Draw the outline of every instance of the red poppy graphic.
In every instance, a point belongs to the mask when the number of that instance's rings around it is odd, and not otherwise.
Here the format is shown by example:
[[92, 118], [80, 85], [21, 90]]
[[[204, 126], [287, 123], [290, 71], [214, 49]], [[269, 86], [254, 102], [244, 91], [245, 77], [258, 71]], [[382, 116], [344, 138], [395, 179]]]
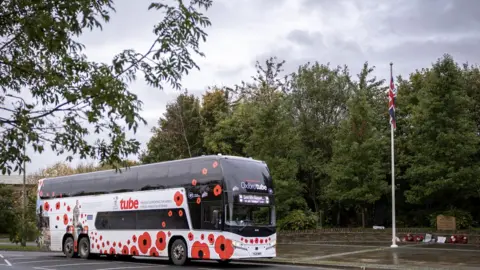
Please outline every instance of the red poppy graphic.
[[188, 237], [189, 241], [193, 241], [194, 240], [194, 236], [193, 233], [189, 232], [188, 235]]
[[138, 241], [139, 250], [144, 254], [147, 254], [152, 244], [152, 242], [150, 234], [146, 232], [143, 233], [143, 234], [139, 236]]
[[136, 246], [132, 246], [130, 249], [130, 255], [137, 256], [139, 254], [138, 250]]
[[154, 247], [152, 247], [149, 252], [150, 256], [154, 257], [158, 257], [159, 255], [157, 249]]
[[44, 205], [44, 209], [45, 211], [49, 211], [50, 210], [50, 206], [48, 202], [45, 202]]
[[220, 259], [225, 260], [230, 259], [234, 252], [234, 249], [232, 244], [232, 240], [228, 239], [227, 239], [223, 236], [218, 236], [215, 242], [215, 250], [218, 255], [219, 255]]
[[136, 243], [137, 239], [136, 235], [133, 235], [132, 238], [133, 243]]
[[193, 244], [191, 251], [191, 257], [194, 259], [210, 259], [210, 251], [208, 245], [205, 243], [201, 243], [197, 241]]
[[215, 242], [215, 238], [213, 234], [209, 234], [208, 239], [209, 243], [212, 244]]
[[202, 174], [205, 175], [207, 175], [208, 171], [208, 169], [207, 168], [203, 168], [202, 170]]
[[163, 251], [166, 247], [167, 244], [165, 232], [161, 231], [157, 233], [156, 238], [155, 244], [157, 249], [161, 251]]
[[69, 221], [68, 216], [67, 214], [64, 214], [63, 219], [64, 225], [67, 225]]
[[110, 243], [107, 239], [106, 244], [106, 245], [110, 245]]
[[116, 245], [116, 242], [114, 242], [112, 243], [113, 247], [116, 247], [117, 243]]
[[165, 228], [166, 226], [166, 222], [164, 220], [161, 225], [162, 225], [162, 228]]
[[68, 206], [67, 209], [68, 212], [72, 211], [71, 210], [70, 206]]
[[183, 215], [183, 210], [179, 210], [178, 213], [181, 218]]
[[118, 244], [119, 247], [122, 247], [122, 243], [120, 241]]
[[264, 240], [262, 239], [260, 239], [260, 244], [263, 244]]
[[196, 199], [196, 203], [199, 204], [201, 203], [201, 198], [199, 197]]
[[99, 239], [102, 240], [103, 238], [103, 236], [101, 234]]
[[194, 179], [192, 181], [192, 186], [196, 186], [197, 185], [197, 181], [198, 180]]
[[115, 255], [116, 253], [116, 252], [115, 248], [111, 247], [109, 251], [110, 256], [111, 255]]
[[218, 167], [218, 162], [216, 161], [214, 161], [212, 165], [213, 169], [214, 168]]
[[92, 244], [92, 247], [90, 248], [94, 249], [95, 248], [95, 244]]
[[216, 185], [214, 189], [214, 195], [217, 196], [221, 195], [222, 191], [222, 187], [220, 185]]
[[64, 206], [66, 206], [66, 202], [64, 202]]
[[248, 243], [248, 239], [244, 239], [244, 242], [247, 243]]
[[97, 249], [100, 249], [100, 245], [98, 243], [97, 245]]
[[130, 243], [130, 240], [127, 240], [127, 245], [130, 245], [131, 241]]
[[177, 191], [174, 196], [174, 200], [177, 206], [181, 206], [183, 202], [184, 198], [183, 199], [183, 194], [182, 194], [178, 191]]
[[121, 251], [122, 254], [124, 255], [128, 255], [129, 254], [129, 250], [128, 246], [123, 246], [122, 250]]
[[57, 216], [56, 219], [58, 222], [60, 220], [60, 216]]
[[168, 237], [171, 237], [171, 232], [169, 230], [168, 235]]
[[201, 234], [200, 239], [203, 240], [204, 240], [204, 234]]
[[104, 248], [105, 247], [105, 243], [103, 241], [102, 243], [102, 247]]
[[168, 216], [171, 217], [172, 217], [173, 213], [171, 210], [168, 212]]
[[56, 210], [59, 210], [61, 206], [60, 202], [57, 202], [55, 206], [56, 206]]

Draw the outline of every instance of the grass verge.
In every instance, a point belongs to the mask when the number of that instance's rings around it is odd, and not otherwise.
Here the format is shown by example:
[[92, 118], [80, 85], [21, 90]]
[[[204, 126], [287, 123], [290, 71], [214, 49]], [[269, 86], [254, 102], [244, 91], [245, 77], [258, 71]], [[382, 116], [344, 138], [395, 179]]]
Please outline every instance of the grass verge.
[[39, 247], [35, 246], [30, 246], [12, 245], [7, 245], [0, 243], [0, 251], [41, 251], [41, 249]]

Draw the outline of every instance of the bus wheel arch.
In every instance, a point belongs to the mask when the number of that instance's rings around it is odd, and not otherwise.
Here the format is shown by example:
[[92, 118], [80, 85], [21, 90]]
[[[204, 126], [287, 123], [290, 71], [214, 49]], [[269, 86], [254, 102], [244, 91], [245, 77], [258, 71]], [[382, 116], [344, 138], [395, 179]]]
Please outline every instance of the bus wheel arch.
[[169, 261], [175, 265], [184, 265], [189, 262], [188, 253], [189, 255], [188, 246], [186, 240], [181, 236], [174, 236], [169, 240], [168, 247], [168, 255]]

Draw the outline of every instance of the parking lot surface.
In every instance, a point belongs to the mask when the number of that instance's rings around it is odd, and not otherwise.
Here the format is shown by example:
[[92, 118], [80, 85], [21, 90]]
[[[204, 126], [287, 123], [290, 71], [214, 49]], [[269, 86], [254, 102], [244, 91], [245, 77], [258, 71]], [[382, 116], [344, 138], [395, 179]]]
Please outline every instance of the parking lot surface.
[[284, 265], [262, 265], [250, 263], [232, 262], [228, 265], [224, 266], [214, 262], [193, 262], [186, 266], [180, 267], [176, 267], [170, 264], [164, 259], [154, 259], [135, 258], [131, 260], [108, 259], [104, 257], [88, 260], [78, 259], [80, 258], [70, 259], [66, 258], [63, 254], [59, 253], [31, 252], [14, 252], [0, 251], [0, 270], [118, 270], [127, 269], [136, 270], [134, 269], [146, 270], [162, 268], [167, 269], [197, 269], [201, 270], [216, 269], [254, 269], [261, 270], [284, 269], [323, 269], [325, 270], [329, 268], [321, 268]]

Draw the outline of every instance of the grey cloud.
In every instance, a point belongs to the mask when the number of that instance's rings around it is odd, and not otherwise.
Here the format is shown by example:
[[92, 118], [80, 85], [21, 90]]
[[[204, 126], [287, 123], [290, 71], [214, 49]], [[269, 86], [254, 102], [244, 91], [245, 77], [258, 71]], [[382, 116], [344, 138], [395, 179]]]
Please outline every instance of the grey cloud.
[[399, 35], [407, 34], [408, 35], [436, 35], [452, 33], [455, 34], [466, 32], [479, 32], [480, 20], [480, 1], [476, 0], [418, 0], [416, 1], [406, 2], [404, 7], [400, 8], [400, 12], [396, 12], [395, 6], [391, 7], [392, 12], [385, 14], [383, 20], [391, 31]]
[[300, 45], [307, 46], [320, 45], [324, 46], [323, 41], [323, 37], [321, 33], [317, 32], [313, 33], [309, 33], [308, 31], [302, 30], [297, 30], [299, 29], [291, 31], [286, 37], [287, 39], [288, 40]]

